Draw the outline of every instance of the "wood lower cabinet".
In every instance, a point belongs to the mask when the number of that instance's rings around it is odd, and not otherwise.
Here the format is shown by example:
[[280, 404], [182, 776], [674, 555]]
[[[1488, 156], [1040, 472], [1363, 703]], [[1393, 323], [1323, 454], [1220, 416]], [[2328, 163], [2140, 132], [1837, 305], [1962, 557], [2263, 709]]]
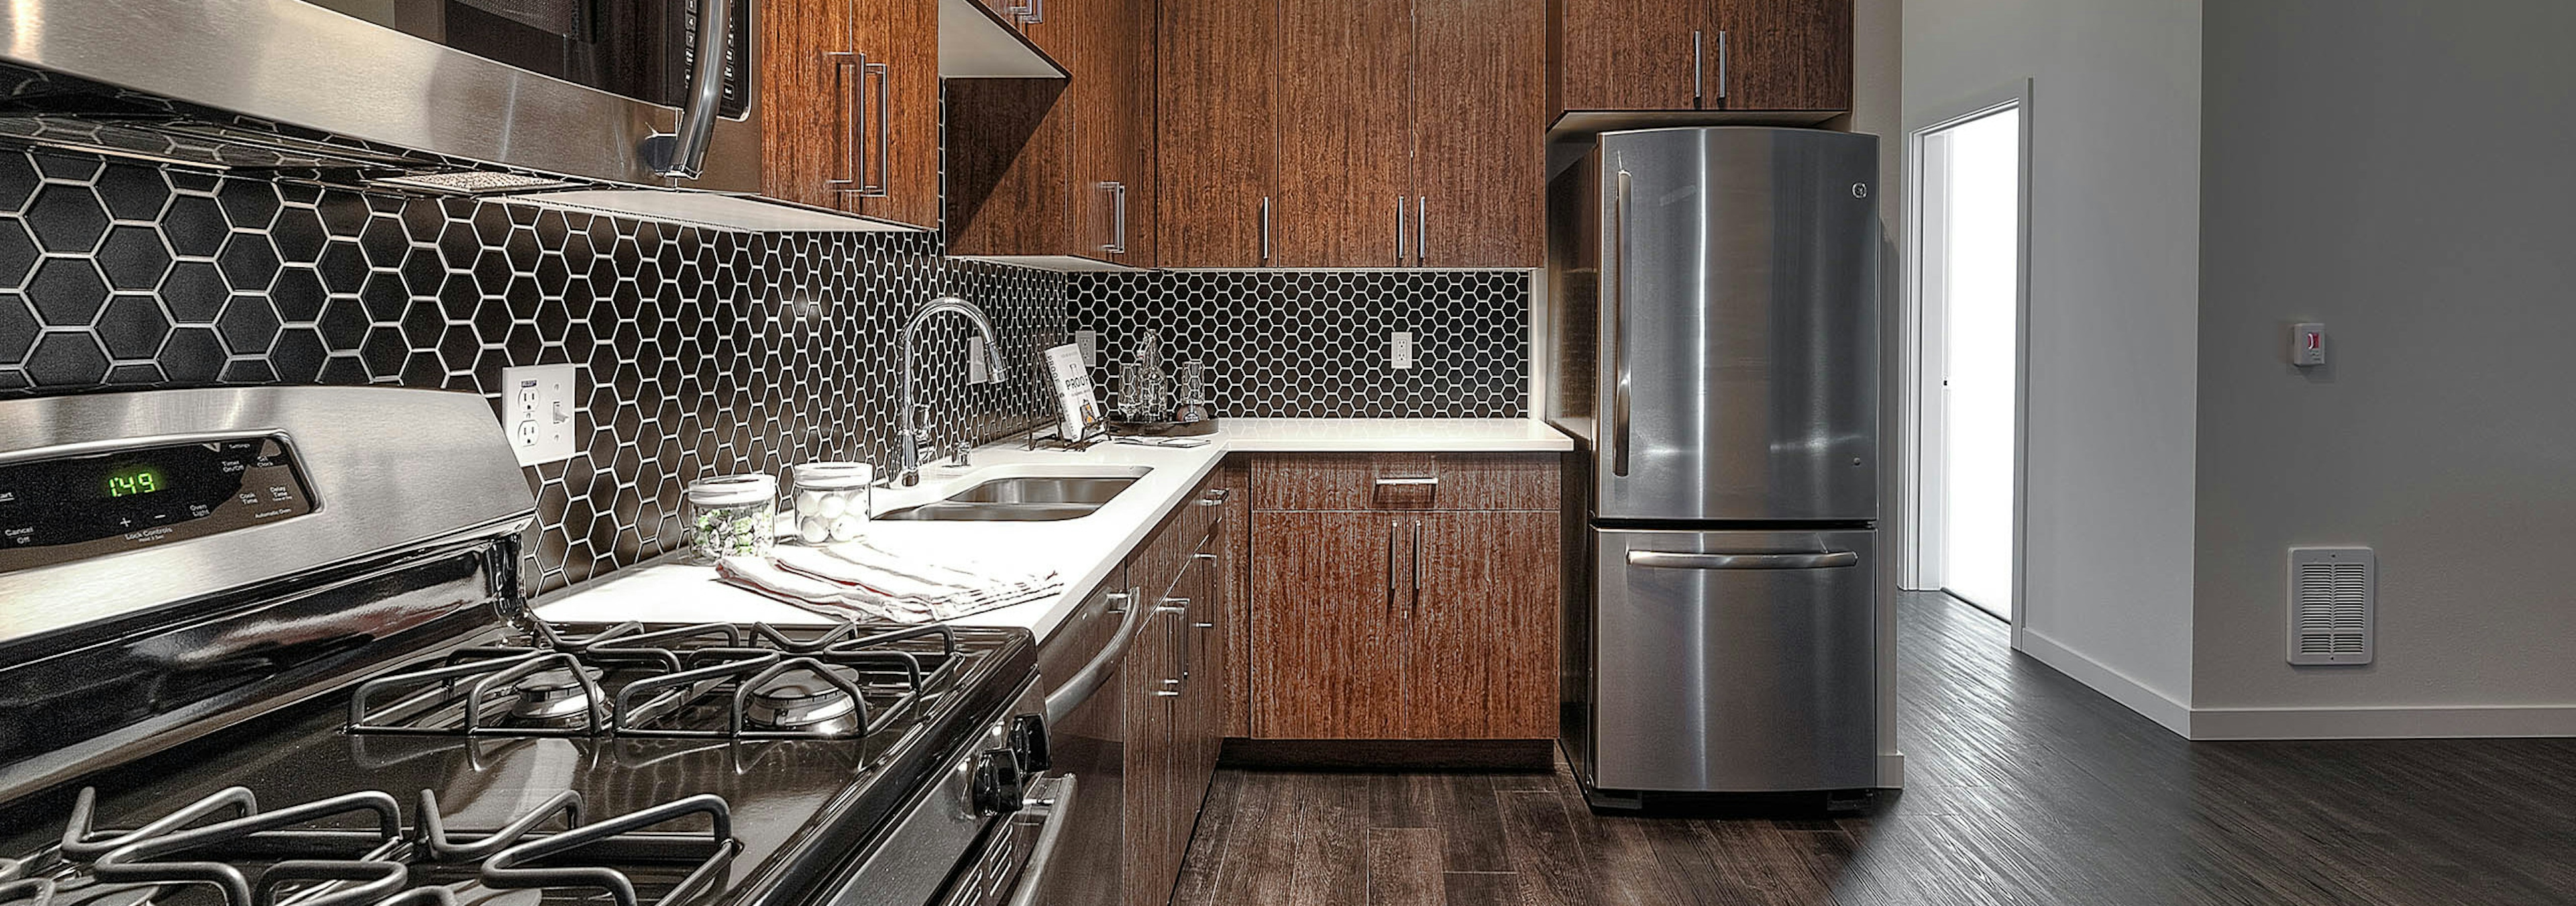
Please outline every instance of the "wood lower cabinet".
[[1162, 525], [1122, 568], [1135, 597], [1128, 605], [1148, 608], [1124, 661], [1125, 742], [1123, 768], [1123, 902], [1132, 906], [1164, 906], [1169, 898], [1212, 775], [1223, 732], [1226, 680], [1224, 580], [1232, 560], [1224, 546], [1223, 502], [1232, 495], [1220, 472]]
[[[1554, 455], [1301, 455], [1256, 458], [1251, 470], [1245, 694], [1246, 734], [1254, 739], [1549, 739], [1555, 735], [1560, 532]], [[1476, 489], [1452, 497], [1376, 494], [1379, 489], [1451, 488]], [[1345, 507], [1331, 510], [1265, 509], [1314, 502]]]

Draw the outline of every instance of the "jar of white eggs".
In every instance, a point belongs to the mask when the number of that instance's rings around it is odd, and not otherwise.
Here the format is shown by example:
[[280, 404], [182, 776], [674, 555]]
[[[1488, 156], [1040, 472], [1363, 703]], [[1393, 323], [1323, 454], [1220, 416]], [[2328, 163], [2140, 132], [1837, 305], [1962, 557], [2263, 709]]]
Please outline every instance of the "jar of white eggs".
[[816, 544], [852, 540], [863, 534], [870, 517], [874, 473], [871, 465], [860, 462], [812, 462], [795, 466], [792, 473], [793, 499], [798, 536], [807, 544]]

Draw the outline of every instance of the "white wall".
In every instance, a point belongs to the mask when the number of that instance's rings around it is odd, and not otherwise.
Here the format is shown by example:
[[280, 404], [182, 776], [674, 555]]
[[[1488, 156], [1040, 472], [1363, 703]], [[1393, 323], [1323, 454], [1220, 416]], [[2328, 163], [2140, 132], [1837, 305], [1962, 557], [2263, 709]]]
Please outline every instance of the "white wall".
[[[2575, 194], [2576, 5], [2559, 0], [2233, 0], [2208, 6], [2206, 113], [2194, 698], [2197, 736], [2505, 735], [2576, 732], [2576, 586], [2561, 572], [2576, 546], [2576, 225], [2566, 211]], [[2375, 546], [2381, 578], [2375, 664], [2359, 668], [2291, 667], [2285, 663], [2285, 548], [2297, 543]], [[2286, 322], [2326, 321], [2332, 365], [2305, 375], [2285, 363]]]
[[2179, 731], [2192, 698], [2192, 555], [2197, 333], [2202, 6], [2198, 0], [1910, 0], [1903, 15], [1902, 110], [1907, 128], [1962, 111], [1968, 101], [2032, 79], [2030, 435], [2023, 648]]

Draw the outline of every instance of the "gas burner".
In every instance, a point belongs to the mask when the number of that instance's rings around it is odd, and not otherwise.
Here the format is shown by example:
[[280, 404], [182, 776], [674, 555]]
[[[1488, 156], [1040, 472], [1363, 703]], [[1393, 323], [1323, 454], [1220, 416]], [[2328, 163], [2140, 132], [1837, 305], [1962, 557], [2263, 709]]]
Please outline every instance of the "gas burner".
[[767, 730], [798, 730], [824, 735], [841, 735], [857, 728], [864, 719], [859, 699], [840, 687], [811, 675], [794, 675], [771, 680], [753, 689], [745, 706], [744, 716], [747, 725]]
[[512, 688], [514, 700], [508, 714], [514, 719], [542, 726], [570, 726], [596, 717], [593, 713], [600, 705], [592, 694], [602, 670], [586, 667], [581, 669], [583, 676], [577, 677], [572, 668], [558, 668], [536, 672], [518, 681]]

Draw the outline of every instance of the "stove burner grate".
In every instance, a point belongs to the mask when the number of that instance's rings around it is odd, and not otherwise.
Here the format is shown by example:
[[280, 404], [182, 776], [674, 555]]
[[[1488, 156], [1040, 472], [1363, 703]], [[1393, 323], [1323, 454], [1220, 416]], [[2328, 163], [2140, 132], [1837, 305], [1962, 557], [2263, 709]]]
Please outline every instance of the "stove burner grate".
[[[856, 738], [876, 733], [921, 702], [934, 683], [959, 668], [960, 649], [955, 629], [939, 624], [868, 633], [851, 621], [817, 632], [798, 633], [765, 624], [710, 623], [649, 630], [629, 621], [578, 639], [539, 623], [530, 645], [462, 648], [439, 666], [368, 680], [352, 695], [347, 728], [352, 733], [490, 736], [613, 736], [751, 739]], [[872, 705], [871, 690], [893, 695]]]
[[[29, 876], [29, 864], [0, 859], [0, 904], [47, 906], [60, 891], [205, 887], [220, 893], [223, 906], [455, 906], [459, 890], [478, 884], [487, 891], [574, 889], [603, 892], [619, 906], [675, 906], [709, 888], [743, 848], [733, 837], [728, 802], [710, 793], [692, 796], [611, 818], [585, 822], [582, 797], [568, 790], [493, 830], [457, 833], [448, 828], [433, 791], [422, 790], [417, 803], [418, 834], [406, 834], [395, 797], [379, 791], [359, 792], [264, 812], [247, 789], [236, 787], [218, 792], [131, 831], [95, 831], [95, 789], [80, 791], [55, 858], [41, 876]], [[636, 871], [686, 871], [648, 902], [639, 892]], [[418, 880], [432, 864], [471, 869], [470, 879], [451, 885]], [[658, 830], [682, 820], [705, 825], [704, 831]], [[343, 827], [348, 816], [372, 817], [372, 827]], [[226, 820], [199, 824], [228, 811]]]

